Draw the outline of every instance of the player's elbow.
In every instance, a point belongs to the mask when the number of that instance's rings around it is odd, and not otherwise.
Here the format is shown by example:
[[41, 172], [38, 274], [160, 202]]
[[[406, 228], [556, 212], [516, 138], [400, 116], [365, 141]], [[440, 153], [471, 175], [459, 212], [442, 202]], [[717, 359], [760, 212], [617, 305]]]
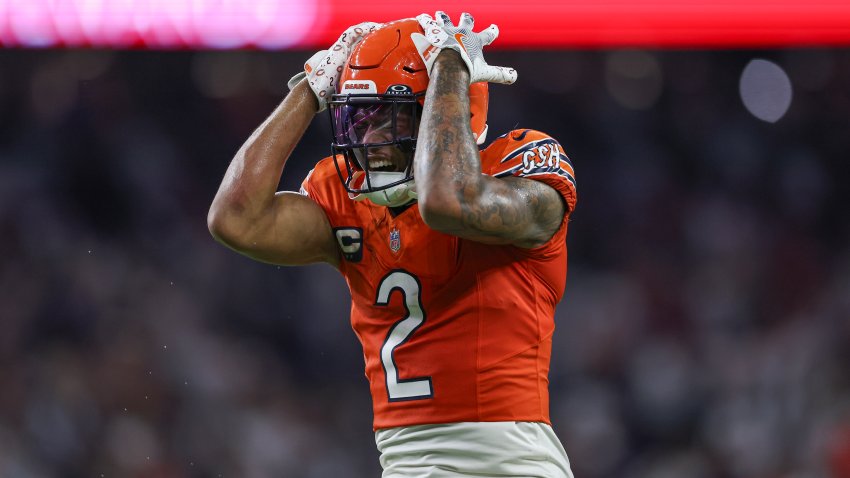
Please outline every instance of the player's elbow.
[[240, 244], [244, 242], [245, 231], [224, 208], [214, 202], [207, 215], [207, 226], [210, 233], [215, 240], [234, 249], [240, 250]]
[[458, 228], [462, 218], [460, 205], [440, 195], [429, 194], [427, 195], [420, 195], [419, 202], [420, 215], [427, 226], [434, 230], [446, 233], [450, 233]]
[[208, 212], [207, 219], [207, 226], [209, 231], [213, 238], [220, 242], [226, 243], [227, 239], [231, 234], [227, 227], [227, 222], [217, 207], [213, 205]]

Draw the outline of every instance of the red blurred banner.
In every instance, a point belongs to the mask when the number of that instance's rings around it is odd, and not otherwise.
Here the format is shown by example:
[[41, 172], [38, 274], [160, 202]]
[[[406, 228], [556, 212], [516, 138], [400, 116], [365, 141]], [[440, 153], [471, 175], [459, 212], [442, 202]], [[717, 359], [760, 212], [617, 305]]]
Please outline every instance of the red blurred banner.
[[[477, 29], [496, 23], [502, 32], [494, 46], [505, 48], [541, 48], [646, 46], [651, 47], [775, 47], [779, 46], [850, 45], [850, 0], [815, 1], [767, 0], [718, 1], [670, 0], [638, 1], [621, 0], [603, 1], [561, 1], [529, 2], [499, 0], [483, 2], [465, 2], [462, 8], [475, 16]], [[385, 1], [373, 2], [367, 6], [340, 0], [331, 0], [332, 13], [322, 26], [307, 38], [309, 43], [323, 45], [335, 40], [335, 33], [342, 30], [355, 20], [387, 21], [399, 16], [398, 4]], [[404, 10], [413, 13], [425, 12], [433, 15], [433, 2], [405, 1]], [[461, 8], [445, 10], [454, 20], [459, 16]]]
[[[223, 49], [252, 47], [270, 49], [323, 47], [334, 41], [341, 31], [359, 21], [388, 21], [424, 12], [433, 14], [437, 4], [429, 1], [394, 1], [352, 2], [348, 0], [0, 0], [0, 44], [7, 46], [42, 47], [68, 46], [73, 47], [213, 48]], [[460, 7], [445, 10], [455, 19], [463, 9], [475, 15], [478, 30], [494, 22], [502, 29], [495, 48], [696, 47], [850, 46], [850, 0], [814, 1], [766, 0], [718, 1], [668, 0], [640, 1], [618, 0], [594, 2], [589, 0], [520, 2], [513, 0], [467, 1]]]

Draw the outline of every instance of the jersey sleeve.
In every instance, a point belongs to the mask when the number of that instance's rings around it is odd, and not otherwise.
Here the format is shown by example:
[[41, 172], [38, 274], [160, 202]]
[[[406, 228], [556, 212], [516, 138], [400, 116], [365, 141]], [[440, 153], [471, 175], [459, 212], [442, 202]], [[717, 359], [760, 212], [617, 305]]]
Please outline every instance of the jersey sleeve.
[[[350, 242], [352, 229], [349, 225], [353, 223], [350, 211], [352, 201], [348, 196], [339, 178], [333, 157], [326, 157], [317, 163], [314, 168], [310, 170], [302, 182], [299, 192], [319, 205], [324, 212], [329, 222], [341, 253], [347, 260], [341, 260], [337, 266], [345, 276], [350, 254], [357, 254], [346, 249], [353, 246]], [[337, 161], [343, 161], [338, 156]], [[357, 245], [356, 250], [362, 250]], [[345, 167], [343, 163], [340, 167]]]
[[315, 201], [317, 201], [317, 193], [318, 189], [315, 182], [312, 178], [315, 171], [315, 167], [310, 170], [302, 181], [299, 192], [301, 195], [309, 197]]
[[570, 159], [562, 147], [555, 139], [544, 133], [533, 130], [515, 130], [498, 138], [482, 154], [482, 168], [485, 173], [498, 178], [513, 176], [541, 181], [552, 187], [562, 195], [568, 208], [567, 215], [573, 211], [577, 201], [577, 193], [574, 169]]
[[340, 199], [339, 184], [339, 180], [333, 162], [333, 158], [327, 157], [317, 163], [314, 168], [310, 170], [302, 182], [299, 193], [310, 198], [324, 209], [330, 219], [335, 210], [334, 203]]

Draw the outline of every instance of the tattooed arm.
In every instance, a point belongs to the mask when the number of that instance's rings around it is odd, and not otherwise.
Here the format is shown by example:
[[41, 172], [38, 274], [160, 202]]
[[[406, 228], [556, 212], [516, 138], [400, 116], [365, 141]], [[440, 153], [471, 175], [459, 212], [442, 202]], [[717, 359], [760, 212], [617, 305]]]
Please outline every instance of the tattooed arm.
[[414, 164], [420, 212], [424, 220], [432, 229], [480, 242], [496, 244], [513, 244], [527, 249], [543, 245], [558, 229], [566, 211], [562, 196], [551, 187], [539, 181], [513, 177], [499, 179], [482, 174], [479, 152], [470, 127], [469, 73], [459, 54], [452, 50], [443, 50], [439, 55], [433, 68], [427, 92]]

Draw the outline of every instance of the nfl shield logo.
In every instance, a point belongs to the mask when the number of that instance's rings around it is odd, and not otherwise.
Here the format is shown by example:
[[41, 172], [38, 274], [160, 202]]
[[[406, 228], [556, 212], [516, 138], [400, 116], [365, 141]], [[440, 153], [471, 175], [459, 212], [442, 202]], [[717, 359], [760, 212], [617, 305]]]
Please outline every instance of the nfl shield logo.
[[394, 228], [390, 232], [389, 236], [390, 242], [389, 240], [390, 247], [393, 252], [398, 252], [401, 246], [400, 235], [399, 230]]

